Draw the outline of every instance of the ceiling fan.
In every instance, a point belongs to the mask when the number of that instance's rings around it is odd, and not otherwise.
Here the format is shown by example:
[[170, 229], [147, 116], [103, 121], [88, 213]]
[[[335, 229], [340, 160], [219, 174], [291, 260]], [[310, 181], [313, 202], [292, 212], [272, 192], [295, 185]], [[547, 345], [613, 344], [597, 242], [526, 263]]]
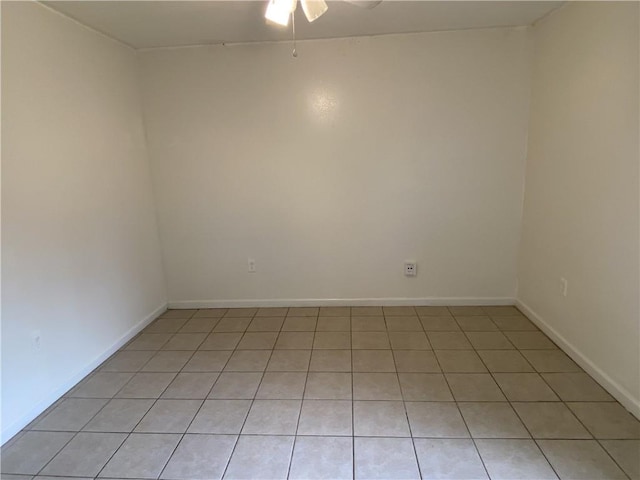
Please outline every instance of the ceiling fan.
[[[269, 0], [265, 14], [265, 18], [269, 21], [283, 26], [287, 26], [290, 18], [297, 6], [298, 0]], [[325, 0], [300, 0], [304, 13], [308, 21], [312, 22], [325, 13], [329, 9]], [[343, 0], [349, 3], [365, 8], [369, 9], [373, 8], [382, 2], [382, 0]]]

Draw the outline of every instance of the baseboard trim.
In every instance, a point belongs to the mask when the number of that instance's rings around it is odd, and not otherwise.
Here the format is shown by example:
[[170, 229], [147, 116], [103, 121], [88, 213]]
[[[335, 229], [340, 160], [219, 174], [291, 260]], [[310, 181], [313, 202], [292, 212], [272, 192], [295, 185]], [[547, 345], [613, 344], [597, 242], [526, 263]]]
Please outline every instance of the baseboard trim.
[[632, 393], [620, 385], [601, 369], [583, 353], [550, 325], [530, 307], [518, 299], [515, 304], [519, 309], [549, 337], [569, 356], [588, 373], [606, 390], [637, 418], [640, 419], [640, 399], [634, 397]]
[[0, 445], [4, 444], [8, 441], [42, 413], [61, 397], [118, 350], [123, 346], [167, 309], [167, 304], [163, 303], [131, 328], [107, 349], [96, 357], [90, 362], [77, 371], [66, 381], [47, 395], [28, 413], [15, 421], [7, 427], [3, 426]]
[[319, 306], [461, 306], [484, 305], [514, 305], [516, 298], [508, 297], [428, 297], [426, 298], [355, 298], [333, 299], [322, 298], [308, 299], [240, 299], [218, 300], [192, 300], [180, 301], [176, 300], [167, 302], [170, 309], [210, 308], [235, 308], [258, 307], [296, 307]]

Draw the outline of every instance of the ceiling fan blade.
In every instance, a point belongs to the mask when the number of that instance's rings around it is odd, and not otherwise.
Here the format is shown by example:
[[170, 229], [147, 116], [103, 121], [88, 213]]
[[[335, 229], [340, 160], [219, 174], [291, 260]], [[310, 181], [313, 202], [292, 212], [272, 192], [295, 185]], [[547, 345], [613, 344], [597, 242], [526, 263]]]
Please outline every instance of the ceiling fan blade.
[[309, 22], [312, 22], [318, 18], [326, 12], [328, 8], [325, 0], [301, 0], [302, 8], [306, 17]]
[[271, 22], [284, 26], [288, 25], [290, 15], [296, 9], [297, 0], [269, 0], [265, 14], [265, 18]]
[[363, 8], [370, 9], [374, 8], [379, 5], [383, 1], [381, 0], [343, 0], [346, 2]]

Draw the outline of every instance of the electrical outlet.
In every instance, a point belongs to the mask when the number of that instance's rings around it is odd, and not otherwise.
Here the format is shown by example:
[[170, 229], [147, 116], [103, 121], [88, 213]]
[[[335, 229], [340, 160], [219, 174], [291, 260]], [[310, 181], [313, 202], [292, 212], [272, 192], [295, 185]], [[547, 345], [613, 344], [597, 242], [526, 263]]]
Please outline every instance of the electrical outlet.
[[565, 278], [561, 277], [560, 280], [561, 288], [561, 292], [563, 297], [567, 297], [568, 287], [568, 282]]
[[412, 261], [406, 261], [404, 265], [404, 272], [405, 276], [416, 276], [417, 274], [417, 263]]
[[256, 263], [255, 259], [249, 258], [248, 259], [248, 272], [251, 273], [256, 273]]

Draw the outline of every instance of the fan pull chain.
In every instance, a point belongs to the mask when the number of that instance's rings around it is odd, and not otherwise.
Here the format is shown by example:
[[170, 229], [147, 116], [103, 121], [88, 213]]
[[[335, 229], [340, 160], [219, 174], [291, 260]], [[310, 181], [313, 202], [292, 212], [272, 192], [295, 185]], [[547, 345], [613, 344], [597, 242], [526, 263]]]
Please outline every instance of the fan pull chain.
[[293, 43], [293, 50], [292, 54], [294, 58], [297, 58], [296, 44], [295, 27], [295, 11], [291, 13], [292, 17], [292, 23]]

